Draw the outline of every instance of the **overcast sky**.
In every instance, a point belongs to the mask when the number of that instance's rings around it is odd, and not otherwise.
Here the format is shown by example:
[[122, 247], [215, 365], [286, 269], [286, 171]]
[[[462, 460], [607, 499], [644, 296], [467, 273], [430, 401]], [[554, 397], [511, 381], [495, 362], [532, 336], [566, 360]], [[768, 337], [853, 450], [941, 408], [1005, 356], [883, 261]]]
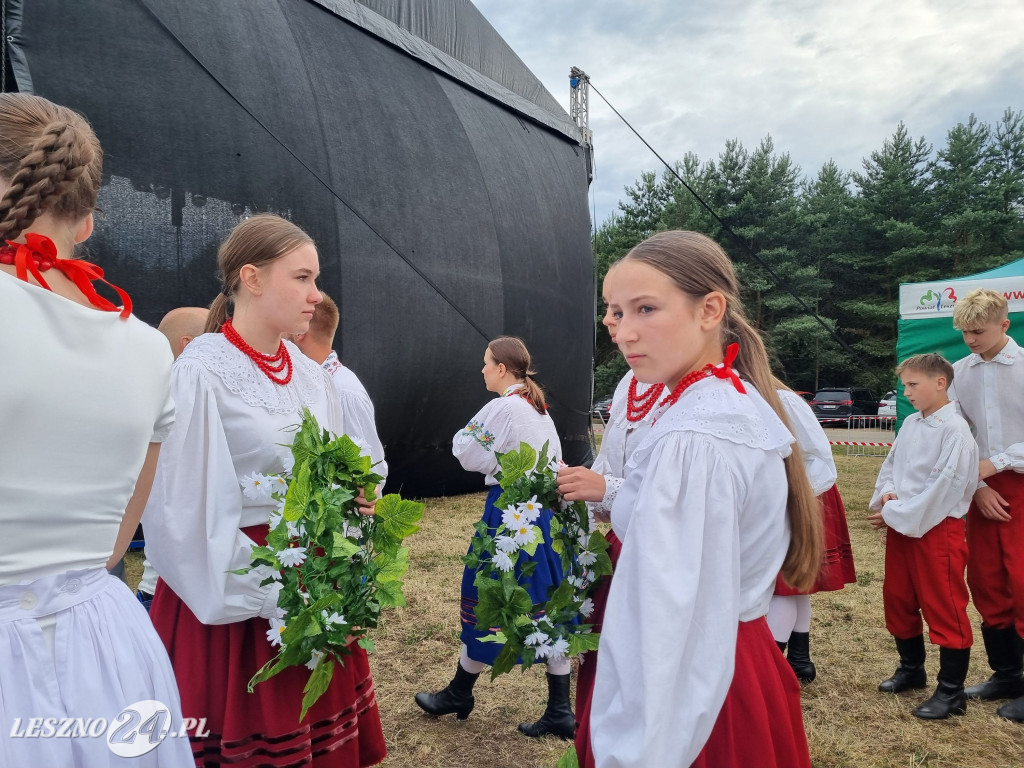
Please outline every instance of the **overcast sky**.
[[[473, 0], [483, 14], [561, 104], [568, 109], [568, 70], [575, 65], [586, 71], [597, 88], [670, 163], [692, 150], [703, 160], [716, 158], [729, 138], [737, 138], [750, 150], [770, 133], [778, 150], [787, 152], [808, 176], [831, 158], [844, 170], [860, 170], [862, 159], [881, 146], [903, 119], [913, 137], [923, 136], [940, 148], [948, 130], [973, 113], [983, 122], [994, 123], [1007, 107], [1024, 110], [1024, 0], [725, 0], [698, 3], [691, 0]], [[605, 220], [643, 170], [662, 170], [657, 160], [592, 91], [590, 115], [597, 158], [592, 193], [599, 224]]]

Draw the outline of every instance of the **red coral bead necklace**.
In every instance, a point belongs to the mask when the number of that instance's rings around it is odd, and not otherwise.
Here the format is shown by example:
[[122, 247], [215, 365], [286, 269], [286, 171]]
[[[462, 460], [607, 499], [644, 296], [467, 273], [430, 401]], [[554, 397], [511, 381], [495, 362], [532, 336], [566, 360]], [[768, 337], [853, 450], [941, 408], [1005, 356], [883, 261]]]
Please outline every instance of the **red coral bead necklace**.
[[629, 422], [639, 422], [651, 411], [664, 389], [664, 383], [659, 383], [651, 386], [641, 395], [637, 396], [637, 381], [635, 377], [629, 383], [626, 417]]
[[[251, 359], [258, 368], [274, 383], [282, 386], [289, 383], [293, 374], [292, 359], [282, 339], [278, 351], [275, 355], [266, 355], [257, 351], [242, 338], [234, 327], [230, 319], [222, 325], [221, 330], [227, 340]], [[287, 372], [281, 378], [277, 377], [285, 371]]]

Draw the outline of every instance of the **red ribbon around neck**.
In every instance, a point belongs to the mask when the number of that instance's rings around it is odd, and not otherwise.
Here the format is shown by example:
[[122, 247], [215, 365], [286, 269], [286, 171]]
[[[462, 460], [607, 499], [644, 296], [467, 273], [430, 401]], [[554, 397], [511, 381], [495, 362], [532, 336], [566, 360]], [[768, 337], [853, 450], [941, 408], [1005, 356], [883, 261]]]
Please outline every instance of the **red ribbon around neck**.
[[[42, 276], [39, 267], [41, 261], [50, 262], [52, 267], [59, 270], [72, 281], [85, 296], [92, 306], [105, 311], [119, 311], [122, 319], [129, 317], [132, 310], [132, 303], [128, 294], [122, 289], [106, 280], [102, 268], [90, 262], [73, 259], [59, 259], [55, 245], [48, 237], [34, 233], [26, 233], [26, 243], [6, 242], [15, 252], [14, 256], [17, 277], [26, 282], [28, 273], [46, 290], [52, 290]], [[117, 292], [122, 302], [122, 307], [118, 307], [97, 293], [92, 282], [96, 280], [105, 283]]]

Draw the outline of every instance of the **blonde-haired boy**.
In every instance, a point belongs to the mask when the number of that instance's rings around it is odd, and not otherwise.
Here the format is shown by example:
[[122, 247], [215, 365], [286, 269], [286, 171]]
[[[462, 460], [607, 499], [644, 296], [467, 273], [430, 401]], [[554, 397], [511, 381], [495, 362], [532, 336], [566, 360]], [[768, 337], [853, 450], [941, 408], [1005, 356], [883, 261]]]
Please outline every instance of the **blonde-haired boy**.
[[978, 288], [956, 302], [954, 309], [953, 326], [961, 331], [971, 354], [955, 363], [956, 394], [962, 414], [972, 426], [979, 450], [979, 482], [967, 519], [968, 561], [967, 578], [974, 603], [982, 617], [982, 634], [992, 675], [986, 682], [967, 688], [967, 696], [987, 700], [1014, 698], [996, 711], [1002, 717], [1024, 723], [1024, 588], [1024, 382], [1024, 352], [1007, 333], [1009, 325], [1007, 301], [999, 292]]
[[874, 528], [887, 529], [883, 597], [886, 626], [895, 639], [900, 661], [895, 674], [878, 686], [881, 692], [897, 693], [926, 686], [925, 667], [924, 620], [928, 625], [930, 642], [939, 646], [940, 664], [937, 687], [933, 696], [912, 711], [921, 719], [941, 719], [966, 713], [965, 683], [973, 636], [967, 612], [968, 590], [963, 576], [968, 557], [963, 521], [976, 487], [977, 449], [969, 427], [947, 395], [954, 374], [951, 364], [937, 353], [911, 356], [896, 369], [907, 398], [918, 411], [907, 418], [882, 466], [869, 507], [877, 513], [868, 518]]

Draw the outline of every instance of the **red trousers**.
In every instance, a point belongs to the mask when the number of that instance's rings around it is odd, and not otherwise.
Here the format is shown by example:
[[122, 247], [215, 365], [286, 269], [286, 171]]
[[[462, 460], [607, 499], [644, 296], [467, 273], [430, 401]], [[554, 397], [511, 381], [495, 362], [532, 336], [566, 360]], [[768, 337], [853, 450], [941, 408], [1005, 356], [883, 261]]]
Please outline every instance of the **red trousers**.
[[964, 519], [946, 518], [920, 538], [908, 537], [889, 528], [886, 535], [885, 572], [883, 587], [883, 601], [887, 629], [897, 639], [908, 639], [923, 634], [922, 613], [928, 625], [930, 642], [941, 647], [956, 649], [971, 648], [973, 636], [966, 609], [969, 597], [964, 575], [968, 555]]
[[1009, 503], [1010, 522], [1001, 522], [989, 520], [972, 504], [967, 517], [967, 538], [970, 549], [967, 573], [972, 598], [985, 626], [998, 629], [1015, 626], [1018, 633], [1024, 635], [1024, 475], [1007, 470], [987, 478], [985, 482]]

